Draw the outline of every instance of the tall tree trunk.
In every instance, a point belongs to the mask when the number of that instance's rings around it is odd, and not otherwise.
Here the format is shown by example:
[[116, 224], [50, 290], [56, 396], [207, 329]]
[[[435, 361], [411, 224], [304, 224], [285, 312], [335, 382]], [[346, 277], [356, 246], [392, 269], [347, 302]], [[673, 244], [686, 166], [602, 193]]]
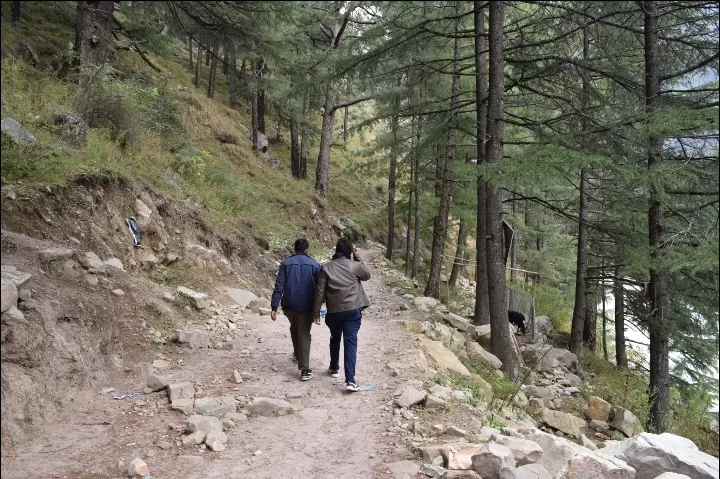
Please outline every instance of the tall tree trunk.
[[570, 351], [580, 357], [582, 353], [582, 344], [585, 318], [586, 300], [586, 290], [587, 286], [586, 281], [588, 261], [588, 249], [587, 226], [589, 211], [588, 206], [586, 178], [586, 170], [583, 168], [581, 172], [580, 185], [579, 231], [578, 235], [575, 299], [571, 328], [570, 347]]
[[258, 116], [258, 90], [256, 85], [253, 85], [251, 96], [251, 105], [252, 137], [253, 151], [260, 151], [259, 137]]
[[[517, 273], [516, 269], [517, 263], [517, 254], [516, 250], [517, 238], [517, 232], [515, 231], [511, 240], [511, 244], [509, 246], [510, 272], [510, 284], [508, 306], [509, 309], [517, 309], [516, 298], [517, 293], [516, 289]], [[513, 192], [511, 202], [511, 211], [514, 219], [516, 211], [516, 204], [515, 195]]]
[[192, 72], [194, 68], [193, 53], [193, 43], [192, 36], [188, 34], [188, 42], [189, 66], [189, 70]]
[[16, 28], [19, 24], [21, 16], [21, 8], [20, 1], [13, 1], [12, 4], [12, 10], [11, 14], [12, 18], [12, 26]]
[[[651, 261], [648, 295], [650, 312], [648, 316], [650, 341], [650, 413], [648, 419], [648, 430], [658, 434], [664, 433], [667, 428], [667, 418], [669, 407], [669, 372], [668, 311], [669, 305], [667, 272], [665, 268], [663, 247], [664, 233], [664, 206], [661, 199], [662, 187], [653, 182], [650, 188], [650, 195], [648, 211], [649, 245]], [[658, 7], [656, 1], [643, 1], [644, 19], [645, 83], [645, 106], [648, 117], [652, 118], [657, 110], [660, 98], [660, 65]], [[651, 178], [662, 165], [662, 138], [651, 133], [647, 144], [648, 168]]]
[[463, 264], [465, 255], [466, 239], [467, 234], [466, 231], [466, 219], [460, 219], [459, 226], [456, 251], [448, 283], [449, 289], [454, 289], [458, 278], [463, 268]]
[[208, 43], [208, 47], [205, 51], [205, 66], [209, 68], [211, 57], [210, 45]]
[[219, 42], [215, 41], [212, 48], [212, 54], [207, 93], [208, 98], [214, 98], [216, 76], [217, 70], [218, 56]]
[[626, 353], [625, 334], [625, 300], [624, 287], [621, 281], [621, 275], [622, 271], [620, 267], [616, 266], [615, 271], [614, 290], [613, 288], [615, 307], [615, 312], [614, 316], [615, 328], [616, 362], [618, 368], [628, 368], [628, 362]]
[[260, 133], [266, 134], [266, 125], [265, 121], [266, 113], [266, 94], [265, 89], [260, 89], [258, 93], [258, 125]]
[[237, 61], [235, 49], [234, 45], [230, 45], [228, 54], [229, 58], [228, 81], [229, 97], [229, 101], [230, 107], [234, 109], [237, 105], [238, 74], [237, 73]]
[[334, 106], [336, 93], [335, 89], [335, 85], [332, 80], [328, 80], [326, 91], [323, 116], [321, 136], [316, 173], [315, 192], [322, 197], [326, 197], [328, 192], [330, 157], [334, 124], [335, 120], [335, 110]]
[[607, 322], [606, 299], [605, 279], [605, 275], [604, 264], [602, 271], [603, 281], [601, 290], [602, 294], [602, 311], [602, 338], [603, 356], [605, 361], [608, 362], [609, 358], [607, 343]]
[[441, 151], [439, 142], [436, 142], [435, 147], [436, 155], [435, 172], [434, 196], [439, 199], [442, 194], [443, 181], [443, 177], [444, 159]]
[[[391, 123], [391, 130], [393, 138], [390, 150], [389, 181], [388, 179], [388, 234], [386, 256], [387, 260], [392, 260], [394, 247], [395, 225], [395, 200], [397, 173], [397, 140], [398, 116], [393, 116]], [[399, 111], [399, 94], [397, 94], [394, 103], [394, 111]], [[400, 87], [401, 77], [397, 78], [397, 86]]]
[[[343, 120], [343, 141], [346, 145], [348, 140], [349, 135], [348, 131], [349, 125], [349, 107], [345, 105], [344, 109]], [[349, 80], [346, 79], [346, 90], [345, 92], [346, 102], [349, 98]]]
[[[503, 244], [502, 199], [500, 185], [489, 183], [487, 191], [487, 210], [486, 219], [488, 239], [487, 244], [487, 268], [492, 352], [502, 363], [502, 370], [510, 378], [515, 378], [515, 364], [509, 326], [507, 318], [505, 272]], [[502, 163], [503, 153], [504, 55], [503, 46], [504, 2], [490, 2], [489, 9], [489, 78], [487, 131], [488, 135], [485, 158], [488, 164], [495, 165]]]
[[[259, 132], [266, 134], [265, 122], [266, 108], [266, 97], [264, 88], [258, 86], [258, 126]], [[255, 74], [259, 80], [263, 77], [263, 73], [265, 69], [264, 59], [257, 57], [255, 65]]]
[[200, 66], [202, 59], [202, 47], [198, 41], [198, 47], [194, 76], [194, 86], [198, 89], [200, 85], [199, 74], [200, 70]]
[[240, 81], [244, 81], [245, 80], [246, 72], [246, 59], [243, 59], [241, 64], [241, 68], [239, 73], [238, 78]]
[[[411, 231], [413, 207], [413, 202], [415, 194], [414, 189], [414, 181], [415, 175], [414, 166], [414, 157], [416, 153], [415, 149], [416, 122], [416, 116], [411, 116], [411, 138], [410, 151], [408, 156], [409, 170], [409, 183], [408, 208], [406, 222], [406, 243], [405, 266], [405, 275], [409, 277], [411, 269], [410, 257], [411, 253]], [[412, 94], [410, 98], [412, 100]]]
[[419, 116], [416, 134], [416, 142], [417, 148], [413, 157], [415, 176], [413, 180], [413, 188], [415, 196], [415, 201], [413, 214], [414, 218], [413, 239], [413, 252], [411, 278], [413, 281], [417, 278], [420, 260], [420, 231], [421, 227], [420, 214], [420, 200], [422, 195], [421, 188], [421, 179], [420, 162], [421, 156], [419, 148], [422, 128], [422, 116]]
[[[588, 172], [586, 167], [582, 167], [580, 172], [579, 213], [575, 297], [575, 301], [571, 326], [570, 349], [580, 359], [582, 352], [583, 333], [585, 328], [587, 286], [586, 281], [588, 266], [588, 232], [587, 225], [589, 218], [589, 205], [588, 184], [587, 180]], [[583, 92], [582, 111], [586, 111], [589, 105], [589, 85], [588, 70], [584, 68], [581, 71]], [[587, 61], [589, 54], [589, 42], [587, 28], [583, 28], [583, 60]], [[582, 115], [582, 133], [588, 130], [587, 115]]]
[[405, 266], [405, 276], [409, 275], [411, 266], [410, 262], [411, 240], [411, 229], [414, 194], [414, 162], [411, 152], [411, 156], [409, 159], [409, 180], [410, 188], [408, 196], [408, 207], [406, 223], [406, 243]]
[[76, 35], [76, 47], [78, 52], [79, 68], [79, 84], [82, 89], [87, 88], [97, 75], [100, 68], [109, 61], [113, 51], [113, 39], [112, 34], [114, 5], [114, 1], [78, 1], [77, 6]]
[[596, 350], [597, 312], [597, 302], [594, 290], [589, 284], [586, 288], [585, 309], [584, 313], [583, 332], [583, 343], [593, 354]]
[[227, 44], [223, 49], [223, 65], [222, 72], [223, 76], [228, 74], [229, 62], [229, 58]]
[[295, 111], [291, 113], [290, 125], [291, 147], [291, 168], [293, 177], [297, 179], [301, 179], [301, 170], [298, 131], [299, 130]]
[[310, 121], [310, 87], [309, 85], [310, 75], [308, 71], [306, 74], [306, 81], [308, 84], [306, 88], [303, 109], [303, 115], [302, 136], [300, 152], [300, 178], [305, 179], [307, 176], [307, 166], [309, 150], [309, 137], [310, 131], [309, 127]]
[[[448, 221], [452, 199], [454, 172], [454, 160], [456, 148], [456, 128], [455, 124], [458, 120], [461, 72], [460, 53], [460, 39], [457, 35], [454, 41], [454, 53], [451, 106], [451, 116], [448, 134], [445, 160], [442, 171], [438, 210], [434, 223], [429, 276], [424, 293], [425, 296], [439, 298], [440, 277], [444, 259], [445, 244], [447, 239]], [[460, 2], [455, 2], [456, 15], [461, 12]], [[455, 25], [456, 35], [459, 30], [460, 24], [459, 19]]]
[[[485, 16], [483, 10], [483, 2], [476, 0], [474, 4], [475, 50], [475, 78], [476, 98], [477, 166], [479, 170], [485, 162], [485, 148], [487, 128], [487, 75], [485, 31]], [[485, 180], [479, 172], [477, 178], [477, 214], [476, 237], [476, 295], [474, 313], [474, 324], [485, 325], [490, 324], [487, 266], [487, 228], [486, 221], [487, 187]]]

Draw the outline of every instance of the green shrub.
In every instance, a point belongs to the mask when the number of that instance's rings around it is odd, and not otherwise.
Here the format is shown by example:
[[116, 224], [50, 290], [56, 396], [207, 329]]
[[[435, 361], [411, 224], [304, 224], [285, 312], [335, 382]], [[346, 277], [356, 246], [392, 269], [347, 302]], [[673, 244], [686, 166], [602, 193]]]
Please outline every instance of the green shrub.
[[139, 87], [135, 88], [134, 95], [135, 104], [139, 112], [143, 126], [156, 133], [162, 138], [165, 145], [178, 150], [182, 131], [183, 131], [178, 112], [179, 110], [177, 103], [168, 90], [167, 85], [161, 87]]
[[113, 91], [106, 85], [93, 85], [85, 92], [77, 97], [76, 107], [80, 116], [85, 119], [91, 128], [108, 130], [112, 139], [118, 141], [123, 146], [127, 145], [135, 147], [137, 143], [139, 124], [138, 118], [134, 110], [133, 105], [128, 96], [121, 92]]
[[553, 287], [545, 285], [538, 285], [535, 294], [535, 307], [537, 316], [546, 316], [550, 318], [556, 331], [569, 333], [572, 319], [572, 306], [565, 294], [561, 291]]

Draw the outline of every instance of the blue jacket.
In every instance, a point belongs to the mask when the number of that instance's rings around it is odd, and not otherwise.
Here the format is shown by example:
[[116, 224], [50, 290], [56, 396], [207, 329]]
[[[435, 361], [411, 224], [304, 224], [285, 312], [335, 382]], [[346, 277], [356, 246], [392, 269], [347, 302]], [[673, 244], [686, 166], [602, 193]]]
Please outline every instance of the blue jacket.
[[305, 254], [297, 253], [282, 262], [280, 266], [271, 300], [271, 311], [277, 311], [279, 304], [285, 310], [303, 312], [312, 312], [316, 285], [320, 267], [319, 263]]

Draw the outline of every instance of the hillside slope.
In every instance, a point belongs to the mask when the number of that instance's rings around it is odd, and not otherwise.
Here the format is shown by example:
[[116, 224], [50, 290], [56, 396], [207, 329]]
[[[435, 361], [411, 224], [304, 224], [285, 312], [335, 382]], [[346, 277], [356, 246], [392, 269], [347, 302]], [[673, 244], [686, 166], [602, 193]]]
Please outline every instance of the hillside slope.
[[[149, 359], [177, 327], [204, 319], [202, 314], [162, 300], [180, 285], [212, 293], [221, 284], [269, 293], [279, 260], [288, 254], [296, 237], [309, 237], [313, 255], [322, 259], [352, 218], [368, 217], [383, 202], [376, 200], [375, 179], [357, 168], [365, 161], [358, 136], [334, 148], [331, 194], [326, 199], [314, 196], [311, 180], [294, 180], [289, 172], [287, 134], [270, 135], [275, 126], [272, 117], [267, 119], [270, 143], [267, 154], [253, 152], [246, 134], [249, 123], [245, 101], [235, 110], [228, 107], [227, 84], [219, 74], [214, 99], [206, 97], [207, 69], [203, 67], [200, 88], [193, 88], [182, 46], [171, 41], [161, 55], [150, 55], [162, 73], [155, 72], [134, 52], [121, 49], [90, 91], [78, 91], [69, 62], [68, 44], [74, 41], [74, 4], [24, 2], [20, 26], [9, 25], [9, 3], [2, 3], [2, 119], [12, 118], [37, 139], [33, 144], [20, 144], [2, 135], [2, 264], [32, 276], [23, 287], [33, 297], [18, 324], [3, 316], [2, 355], [3, 437], [24, 437], [23, 428], [46, 421], [81, 388], [93, 387], [143, 359]], [[126, 274], [109, 267], [102, 273], [81, 266], [85, 253], [95, 253], [101, 260], [118, 259]], [[51, 262], [40, 252], [55, 248], [73, 249], [73, 254]], [[142, 245], [135, 248], [126, 218], [138, 219]]]

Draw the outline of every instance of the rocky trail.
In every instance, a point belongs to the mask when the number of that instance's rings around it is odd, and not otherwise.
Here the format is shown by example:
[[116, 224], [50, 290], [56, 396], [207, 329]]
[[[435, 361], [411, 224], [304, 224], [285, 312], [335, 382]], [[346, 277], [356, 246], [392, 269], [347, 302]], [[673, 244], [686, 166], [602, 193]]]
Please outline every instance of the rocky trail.
[[[157, 360], [158, 373], [172, 383], [189, 382], [193, 384], [196, 398], [229, 396], [239, 399], [237, 419], [227, 431], [227, 443], [223, 452], [179, 446], [186, 417], [181, 412], [169, 409], [165, 391], [143, 394], [145, 377], [131, 373], [108, 386], [113, 392], [91, 392], [79, 397], [32, 442], [14, 448], [10, 454], [3, 454], [2, 468], [4, 477], [120, 477], [119, 460], [129, 464], [134, 457], [143, 458], [152, 477], [217, 477], [298, 478], [371, 477], [380, 476], [387, 459], [407, 454], [403, 446], [396, 452], [393, 437], [385, 434], [393, 416], [392, 408], [386, 407], [392, 387], [399, 381], [385, 367], [388, 358], [407, 342], [407, 332], [398, 324], [389, 321], [391, 311], [397, 309], [398, 298], [387, 293], [381, 280], [375, 275], [365, 288], [374, 305], [365, 312], [359, 337], [357, 377], [360, 385], [373, 390], [352, 394], [345, 391], [342, 369], [338, 380], [325, 374], [329, 361], [329, 329], [324, 325], [314, 325], [311, 361], [316, 376], [310, 381], [301, 383], [296, 366], [291, 360], [292, 349], [287, 319], [281, 315], [275, 323], [266, 315], [251, 314], [243, 317], [244, 333], [231, 349], [179, 349], [181, 358], [173, 361]], [[249, 398], [268, 398], [287, 402], [292, 409], [266, 417], [241, 406], [250, 406]], [[112, 397], [126, 392], [141, 392], [135, 397], [117, 400]], [[231, 378], [235, 370], [245, 379], [237, 385]], [[194, 454], [199, 458], [178, 460], [178, 456]]]
[[[21, 441], [8, 434], [3, 424], [2, 475], [8, 478], [345, 478], [530, 478], [625, 479], [718, 478], [718, 461], [679, 436], [646, 434], [630, 411], [584, 392], [576, 356], [562, 349], [521, 340], [514, 349], [518, 360], [534, 370], [525, 374], [525, 384], [503, 400], [501, 386], [489, 384], [501, 377], [499, 360], [486, 350], [490, 332], [487, 326], [476, 326], [435, 300], [388, 287], [385, 281], [394, 273], [376, 251], [361, 252], [374, 274], [365, 287], [373, 306], [365, 311], [359, 336], [357, 378], [362, 392], [346, 392], [342, 369], [338, 380], [327, 375], [329, 331], [325, 325], [313, 326], [311, 362], [316, 377], [303, 383], [292, 360], [288, 318], [270, 319], [269, 301], [221, 275], [205, 294], [182, 286], [171, 290], [125, 271], [120, 261], [3, 231], [3, 290], [3, 411], [25, 425]], [[170, 333], [132, 307], [138, 301], [166, 314], [178, 313]], [[185, 250], [220, 265], [211, 250], [193, 244]], [[120, 337], [122, 342], [115, 367], [99, 367], [111, 354]], [[57, 382], [54, 400], [59, 407], [44, 409], [43, 399]], [[552, 331], [548, 319], [537, 318], [541, 340]], [[99, 372], [88, 383], [72, 379], [95, 368]], [[7, 406], [9, 400], [26, 405], [24, 410]]]

